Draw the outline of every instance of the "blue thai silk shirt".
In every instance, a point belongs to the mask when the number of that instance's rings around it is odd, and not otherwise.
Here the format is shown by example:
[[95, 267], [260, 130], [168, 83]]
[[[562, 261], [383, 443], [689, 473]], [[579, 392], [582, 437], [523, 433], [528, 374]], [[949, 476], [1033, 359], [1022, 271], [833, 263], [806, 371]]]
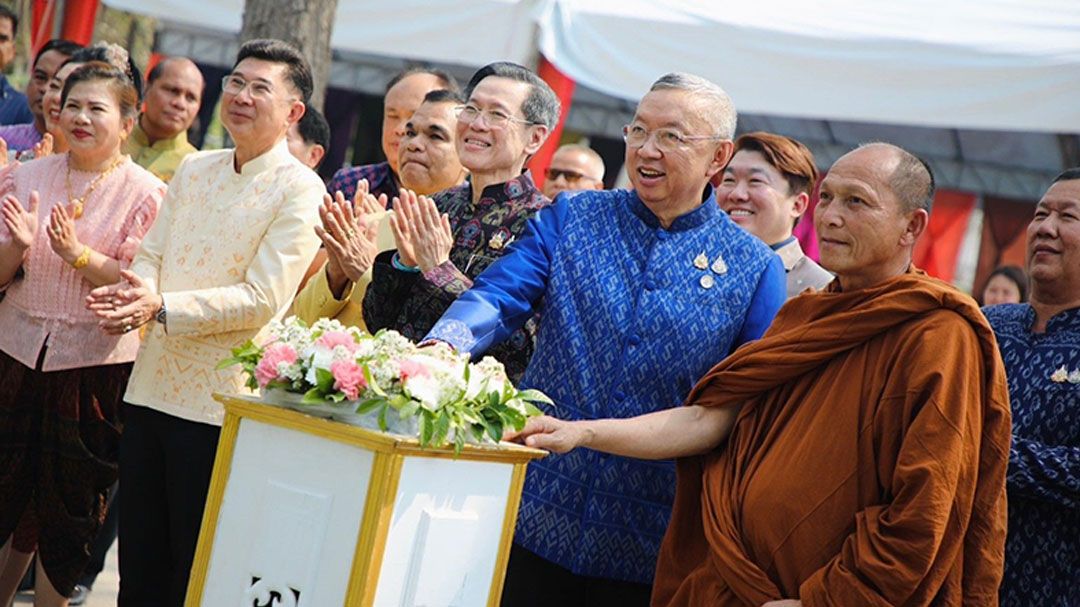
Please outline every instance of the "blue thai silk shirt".
[[[721, 211], [709, 187], [701, 205], [664, 228], [633, 191], [620, 190], [563, 194], [529, 221], [524, 237], [477, 279], [436, 324], [427, 337], [446, 341], [463, 351], [479, 353], [507, 337], [539, 309], [541, 317], [536, 349], [521, 385], [542, 390], [556, 402], [547, 414], [563, 419], [627, 418], [680, 405], [696, 381], [740, 344], [761, 337], [785, 299], [785, 272], [779, 257], [760, 241], [737, 226]], [[669, 461], [649, 462], [580, 449], [565, 455], [552, 455], [529, 464], [515, 538], [521, 546], [577, 574], [651, 584], [659, 546], [668, 522], [675, 489], [674, 464]]]
[[387, 160], [379, 163], [359, 166], [342, 168], [335, 172], [327, 186], [328, 192], [332, 195], [338, 191], [342, 192], [346, 200], [353, 200], [360, 180], [365, 178], [368, 182], [369, 192], [377, 198], [382, 194], [387, 194], [387, 208], [392, 208], [393, 199], [399, 196], [400, 190], [394, 173]]
[[1005, 304], [983, 308], [996, 335], [1006, 370], [1012, 413], [1013, 436], [1007, 480], [1008, 498], [1008, 528], [1005, 569], [999, 603], [1004, 607], [1025, 607], [1030, 605], [1069, 607], [1080, 605], [1080, 308], [1064, 311], [1050, 319], [1043, 334], [1032, 333], [1035, 311], [1027, 304]]

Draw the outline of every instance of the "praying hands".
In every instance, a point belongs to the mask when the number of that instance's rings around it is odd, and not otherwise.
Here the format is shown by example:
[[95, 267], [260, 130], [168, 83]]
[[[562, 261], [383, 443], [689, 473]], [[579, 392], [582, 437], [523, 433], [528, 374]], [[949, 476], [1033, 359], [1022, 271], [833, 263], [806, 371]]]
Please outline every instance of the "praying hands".
[[370, 269], [377, 254], [376, 236], [378, 223], [375, 215], [385, 209], [386, 199], [385, 194], [377, 199], [368, 192], [366, 181], [361, 181], [358, 185], [354, 203], [350, 205], [339, 190], [332, 199], [327, 193], [319, 210], [322, 225], [314, 227], [327, 252], [326, 272], [328, 284], [335, 297], [340, 297], [350, 282], [355, 283]]
[[395, 199], [394, 213], [391, 217], [390, 222], [397, 246], [399, 259], [403, 264], [418, 267], [422, 272], [426, 272], [448, 261], [453, 244], [453, 235], [448, 216], [440, 213], [433, 200], [425, 196], [418, 196], [410, 190], [402, 190], [400, 198]]

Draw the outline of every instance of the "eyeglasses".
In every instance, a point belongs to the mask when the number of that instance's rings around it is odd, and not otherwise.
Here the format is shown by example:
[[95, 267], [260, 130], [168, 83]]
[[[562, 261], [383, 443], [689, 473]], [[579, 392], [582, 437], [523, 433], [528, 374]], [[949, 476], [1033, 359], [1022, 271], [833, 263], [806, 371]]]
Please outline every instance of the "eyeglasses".
[[249, 82], [237, 75], [227, 75], [222, 80], [223, 91], [231, 95], [239, 95], [244, 89], [249, 87], [249, 95], [253, 98], [263, 100], [273, 100], [275, 91], [272, 86], [264, 82], [258, 81], [253, 81]]
[[655, 135], [655, 147], [662, 152], [672, 152], [687, 147], [690, 143], [698, 141], [714, 141], [726, 139], [719, 135], [708, 136], [694, 136], [684, 135], [672, 129], [663, 128], [650, 131], [638, 124], [623, 126], [623, 137], [627, 146], [634, 148], [639, 148], [644, 146], [651, 136]]
[[464, 105], [453, 108], [459, 120], [466, 124], [472, 124], [482, 116], [485, 123], [488, 127], [500, 128], [504, 127], [510, 122], [514, 122], [529, 125], [537, 124], [535, 122], [511, 116], [500, 110], [483, 110], [472, 105]]
[[545, 175], [546, 179], [553, 181], [557, 180], [559, 177], [563, 177], [568, 183], [573, 183], [588, 177], [581, 173], [575, 171], [562, 169], [549, 168], [545, 170]]

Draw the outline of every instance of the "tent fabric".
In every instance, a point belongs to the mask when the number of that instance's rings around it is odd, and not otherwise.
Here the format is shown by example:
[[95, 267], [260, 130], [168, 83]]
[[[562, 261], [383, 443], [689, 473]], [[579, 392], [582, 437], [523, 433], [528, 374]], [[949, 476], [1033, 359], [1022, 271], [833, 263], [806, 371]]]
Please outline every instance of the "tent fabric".
[[[583, 85], [625, 99], [637, 99], [661, 73], [680, 70], [693, 72], [724, 85], [742, 112], [821, 119], [958, 128], [1068, 133], [1080, 133], [1080, 129], [1080, 3], [1068, 0], [909, 0], [900, 4], [878, 0], [824, 0], [809, 5], [791, 0], [716, 3], [708, 0], [458, 0], [434, 4], [426, 0], [397, 0], [385, 3], [340, 0], [332, 41], [334, 49], [476, 66], [501, 58], [534, 65], [537, 48], [563, 73]], [[243, 0], [188, 0], [180, 12], [170, 0], [106, 0], [108, 6], [213, 29], [240, 30]]]

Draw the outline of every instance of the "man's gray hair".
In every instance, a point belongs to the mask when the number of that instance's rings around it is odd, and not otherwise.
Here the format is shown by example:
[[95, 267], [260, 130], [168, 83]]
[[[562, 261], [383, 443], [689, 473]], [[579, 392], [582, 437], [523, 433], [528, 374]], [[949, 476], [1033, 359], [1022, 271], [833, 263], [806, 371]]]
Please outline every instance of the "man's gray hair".
[[696, 75], [680, 72], [672, 72], [662, 76], [651, 85], [650, 91], [673, 89], [687, 91], [702, 98], [706, 103], [704, 118], [708, 121], [714, 130], [713, 134], [726, 140], [733, 139], [736, 131], [737, 113], [730, 96], [718, 85], [706, 79]]

